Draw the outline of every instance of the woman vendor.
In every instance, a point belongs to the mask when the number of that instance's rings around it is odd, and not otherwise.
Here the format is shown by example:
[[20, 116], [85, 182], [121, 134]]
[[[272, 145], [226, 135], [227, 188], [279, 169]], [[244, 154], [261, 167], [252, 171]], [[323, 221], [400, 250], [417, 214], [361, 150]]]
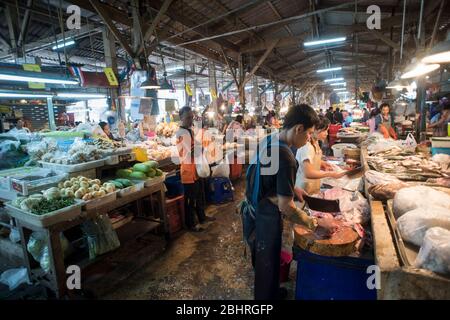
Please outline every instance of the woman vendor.
[[390, 107], [388, 103], [382, 103], [379, 109], [380, 110], [380, 114], [376, 116], [375, 121], [375, 126], [377, 131], [383, 134], [384, 138], [391, 138], [396, 140], [397, 139], [397, 135], [395, 132], [394, 127], [393, 129], [394, 123], [392, 117], [390, 113]]
[[321, 179], [328, 177], [337, 179], [344, 176], [346, 172], [336, 172], [332, 171], [331, 165], [322, 160], [322, 151], [318, 141], [322, 142], [326, 140], [328, 134], [328, 130], [330, 122], [327, 118], [322, 116], [317, 124], [309, 142], [301, 148], [297, 150], [296, 159], [299, 165], [297, 172], [295, 186], [304, 190], [309, 194], [315, 194], [320, 192]]
[[254, 289], [255, 299], [277, 299], [285, 297], [287, 291], [279, 288], [280, 256], [282, 241], [282, 221], [284, 216], [295, 223], [304, 225], [313, 230], [320, 226], [330, 232], [335, 231], [336, 225], [333, 219], [311, 217], [295, 205], [294, 200], [296, 196], [302, 199], [304, 191], [299, 189], [295, 189], [295, 177], [297, 169], [297, 163], [290, 147], [294, 146], [299, 148], [306, 144], [318, 120], [317, 114], [309, 105], [297, 105], [290, 108], [285, 117], [283, 128], [278, 132], [267, 136], [259, 145], [259, 156], [251, 162], [246, 177], [246, 198], [243, 202], [241, 208], [243, 223], [244, 238], [251, 248], [253, 265], [255, 269], [255, 285]]
[[107, 122], [101, 121], [99, 124], [99, 125], [103, 132], [101, 135], [111, 140], [116, 140], [110, 130], [109, 124]]

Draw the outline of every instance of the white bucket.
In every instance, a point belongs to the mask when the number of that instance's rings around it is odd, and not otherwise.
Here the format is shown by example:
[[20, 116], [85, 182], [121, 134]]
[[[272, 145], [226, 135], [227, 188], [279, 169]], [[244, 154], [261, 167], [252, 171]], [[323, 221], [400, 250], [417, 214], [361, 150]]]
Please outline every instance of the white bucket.
[[330, 148], [332, 148], [334, 157], [343, 158], [344, 156], [344, 150], [348, 148], [357, 148], [357, 146], [353, 144], [343, 143], [338, 143], [340, 144], [335, 144]]

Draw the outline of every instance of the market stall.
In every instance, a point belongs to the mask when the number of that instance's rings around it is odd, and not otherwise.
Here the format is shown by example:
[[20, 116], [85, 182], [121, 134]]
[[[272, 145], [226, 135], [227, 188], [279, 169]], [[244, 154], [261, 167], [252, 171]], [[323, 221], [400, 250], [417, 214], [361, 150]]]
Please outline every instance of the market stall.
[[448, 210], [450, 203], [450, 192], [447, 181], [448, 156], [442, 155], [431, 158], [429, 153], [417, 153], [415, 147], [408, 146], [404, 141], [385, 140], [375, 136], [372, 141], [362, 148], [361, 160], [365, 168], [365, 191], [370, 203], [375, 257], [375, 261], [381, 272], [381, 281], [378, 299], [449, 299], [450, 293], [448, 235]]

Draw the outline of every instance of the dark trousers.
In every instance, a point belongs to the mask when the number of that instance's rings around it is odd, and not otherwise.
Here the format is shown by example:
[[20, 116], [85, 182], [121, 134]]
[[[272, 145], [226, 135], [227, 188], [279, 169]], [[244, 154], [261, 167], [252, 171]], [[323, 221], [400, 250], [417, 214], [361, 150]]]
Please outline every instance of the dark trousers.
[[279, 298], [280, 276], [280, 256], [282, 240], [282, 222], [281, 215], [277, 207], [267, 199], [262, 199], [260, 202], [256, 211], [256, 235], [254, 251], [251, 253], [255, 254], [253, 258], [255, 270], [255, 281], [254, 292], [255, 300], [273, 300]]
[[183, 184], [184, 190], [185, 212], [185, 219], [187, 228], [192, 228], [196, 226], [195, 219], [195, 214], [197, 214], [198, 222], [201, 223], [205, 220], [204, 203], [203, 198], [202, 200], [203, 194], [203, 189], [201, 189], [201, 183], [198, 179], [195, 183], [191, 184]]

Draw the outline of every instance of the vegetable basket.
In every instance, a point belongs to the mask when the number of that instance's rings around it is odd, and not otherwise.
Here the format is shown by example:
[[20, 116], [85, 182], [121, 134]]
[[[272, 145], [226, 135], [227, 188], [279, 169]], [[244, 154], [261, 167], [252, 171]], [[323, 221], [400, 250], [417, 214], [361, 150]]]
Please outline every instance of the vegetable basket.
[[81, 215], [81, 211], [82, 205], [84, 201], [76, 199], [74, 204], [70, 206], [41, 215], [37, 215], [20, 209], [14, 206], [9, 202], [5, 203], [6, 209], [9, 215], [19, 220], [27, 223], [37, 227], [47, 227], [61, 222], [73, 220]]

